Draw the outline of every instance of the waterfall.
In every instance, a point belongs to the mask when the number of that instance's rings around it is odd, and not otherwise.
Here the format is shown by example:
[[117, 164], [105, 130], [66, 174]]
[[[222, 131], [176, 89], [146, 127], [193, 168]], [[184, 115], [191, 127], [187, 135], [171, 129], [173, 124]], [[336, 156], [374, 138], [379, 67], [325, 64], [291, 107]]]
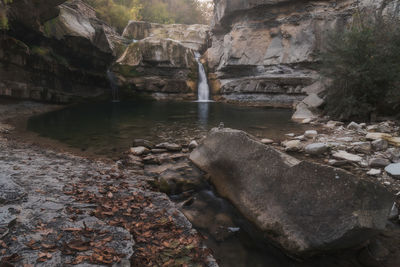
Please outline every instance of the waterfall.
[[199, 52], [195, 52], [195, 56], [196, 60], [198, 63], [198, 70], [199, 74], [198, 87], [198, 102], [210, 102], [209, 95], [209, 88], [206, 73], [203, 65], [200, 60], [201, 55], [200, 54]]
[[112, 101], [115, 102], [119, 102], [119, 95], [117, 81], [115, 74], [111, 71], [111, 69], [110, 67], [107, 71], [107, 77], [111, 88], [112, 96]]

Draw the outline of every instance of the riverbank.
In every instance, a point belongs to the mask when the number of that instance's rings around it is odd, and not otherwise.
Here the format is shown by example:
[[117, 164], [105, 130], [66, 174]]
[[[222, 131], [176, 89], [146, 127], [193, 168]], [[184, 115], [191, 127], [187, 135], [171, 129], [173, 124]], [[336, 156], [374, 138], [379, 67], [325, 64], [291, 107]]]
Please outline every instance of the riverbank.
[[187, 220], [165, 194], [154, 192], [149, 189], [147, 183], [148, 177], [137, 174], [133, 171], [122, 169], [108, 161], [92, 159], [67, 153], [61, 149], [52, 150], [46, 142], [44, 146], [38, 145], [39, 141], [19, 139], [18, 124], [30, 115], [60, 108], [56, 106], [26, 102], [13, 103], [8, 101], [0, 103], [1, 136], [0, 141], [0, 163], [1, 213], [1, 262], [3, 266], [63, 266], [85, 264], [123, 266], [172, 265], [179, 261], [182, 265], [213, 265], [209, 250], [203, 249], [202, 239]]

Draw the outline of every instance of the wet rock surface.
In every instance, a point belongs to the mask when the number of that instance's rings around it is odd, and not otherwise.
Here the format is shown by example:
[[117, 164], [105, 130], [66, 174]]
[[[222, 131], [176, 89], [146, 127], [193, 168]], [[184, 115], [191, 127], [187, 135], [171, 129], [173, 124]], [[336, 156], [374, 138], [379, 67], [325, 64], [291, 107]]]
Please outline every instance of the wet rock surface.
[[[240, 211], [243, 215], [257, 226], [268, 237], [289, 253], [300, 256], [308, 255], [327, 250], [352, 247], [358, 245], [380, 230], [385, 228], [387, 217], [393, 203], [394, 196], [377, 182], [358, 178], [348, 172], [338, 169], [309, 162], [299, 161], [259, 142], [241, 131], [214, 128], [204, 141], [190, 156], [191, 160], [211, 176], [211, 181], [222, 196], [228, 198]], [[317, 188], [318, 192], [313, 191]]]

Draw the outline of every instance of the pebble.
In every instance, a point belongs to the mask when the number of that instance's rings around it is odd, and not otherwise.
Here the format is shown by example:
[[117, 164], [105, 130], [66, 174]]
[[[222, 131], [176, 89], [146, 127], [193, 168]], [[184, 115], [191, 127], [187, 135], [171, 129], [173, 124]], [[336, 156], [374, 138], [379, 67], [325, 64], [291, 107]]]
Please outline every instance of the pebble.
[[386, 140], [382, 139], [378, 139], [376, 140], [375, 140], [371, 143], [372, 147], [375, 151], [382, 151], [387, 149], [388, 147], [388, 142]]
[[291, 141], [287, 141], [283, 143], [284, 146], [286, 151], [291, 152], [295, 152], [301, 150], [302, 146], [300, 141], [298, 140], [293, 140]]
[[149, 149], [143, 146], [138, 146], [140, 147], [132, 147], [130, 150], [130, 151], [132, 154], [140, 156], [141, 155], [147, 154], [151, 151]]
[[266, 144], [272, 144], [275, 142], [273, 140], [265, 138], [266, 139], [262, 139], [261, 142], [261, 143]]
[[384, 133], [369, 132], [368, 134], [367, 132], [366, 139], [370, 140], [387, 139], [393, 137], [390, 134]]
[[355, 122], [351, 122], [347, 127], [347, 129], [351, 130], [355, 130], [355, 131], [363, 129], [361, 128], [363, 127]]
[[350, 144], [352, 145], [355, 152], [367, 154], [370, 152], [371, 152], [371, 143], [369, 142], [357, 142]]
[[328, 151], [328, 146], [324, 143], [312, 143], [314, 144], [310, 144], [305, 147], [305, 151], [307, 154], [316, 155], [320, 155]]
[[349, 153], [345, 151], [339, 150], [339, 151], [333, 154], [333, 157], [340, 159], [346, 160], [352, 162], [356, 162], [358, 163], [362, 161], [363, 159], [363, 158], [357, 155]]
[[305, 132], [304, 135], [306, 138], [313, 138], [317, 136], [318, 134], [319, 133], [315, 130], [309, 130]]
[[379, 169], [372, 169], [368, 171], [367, 174], [368, 175], [373, 176], [377, 176], [381, 174], [381, 170]]
[[189, 144], [189, 149], [194, 149], [198, 147], [198, 144], [196, 140], [192, 140]]
[[395, 163], [391, 164], [387, 166], [386, 166], [385, 170], [388, 174], [397, 179], [399, 179], [400, 177], [400, 163]]
[[391, 163], [388, 159], [380, 158], [371, 158], [369, 161], [369, 166], [373, 168], [383, 168], [387, 166]]

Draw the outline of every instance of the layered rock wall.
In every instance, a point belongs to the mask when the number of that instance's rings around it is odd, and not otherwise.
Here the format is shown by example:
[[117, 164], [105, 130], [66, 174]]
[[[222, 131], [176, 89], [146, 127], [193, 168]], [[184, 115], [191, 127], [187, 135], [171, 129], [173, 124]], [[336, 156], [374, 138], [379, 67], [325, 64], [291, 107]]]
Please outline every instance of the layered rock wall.
[[86, 98], [92, 98], [110, 94], [109, 84], [106, 78], [106, 72], [115, 57], [119, 55], [123, 45], [123, 39], [116, 34], [111, 27], [97, 19], [94, 10], [80, 0], [64, 1], [29, 1], [15, 0], [10, 7], [10, 29], [0, 40], [0, 95], [26, 99], [40, 100], [65, 103]]
[[215, 14], [212, 33], [212, 47], [207, 51], [208, 63], [210, 71], [210, 79], [215, 98], [235, 102], [276, 106], [291, 106], [294, 102], [301, 101], [308, 93], [303, 89], [318, 81], [317, 53], [323, 48], [327, 33], [337, 29], [341, 29], [350, 24], [356, 11], [366, 9], [387, 14], [398, 12], [398, 1], [344, 0], [335, 1], [285, 0], [215, 0]]

